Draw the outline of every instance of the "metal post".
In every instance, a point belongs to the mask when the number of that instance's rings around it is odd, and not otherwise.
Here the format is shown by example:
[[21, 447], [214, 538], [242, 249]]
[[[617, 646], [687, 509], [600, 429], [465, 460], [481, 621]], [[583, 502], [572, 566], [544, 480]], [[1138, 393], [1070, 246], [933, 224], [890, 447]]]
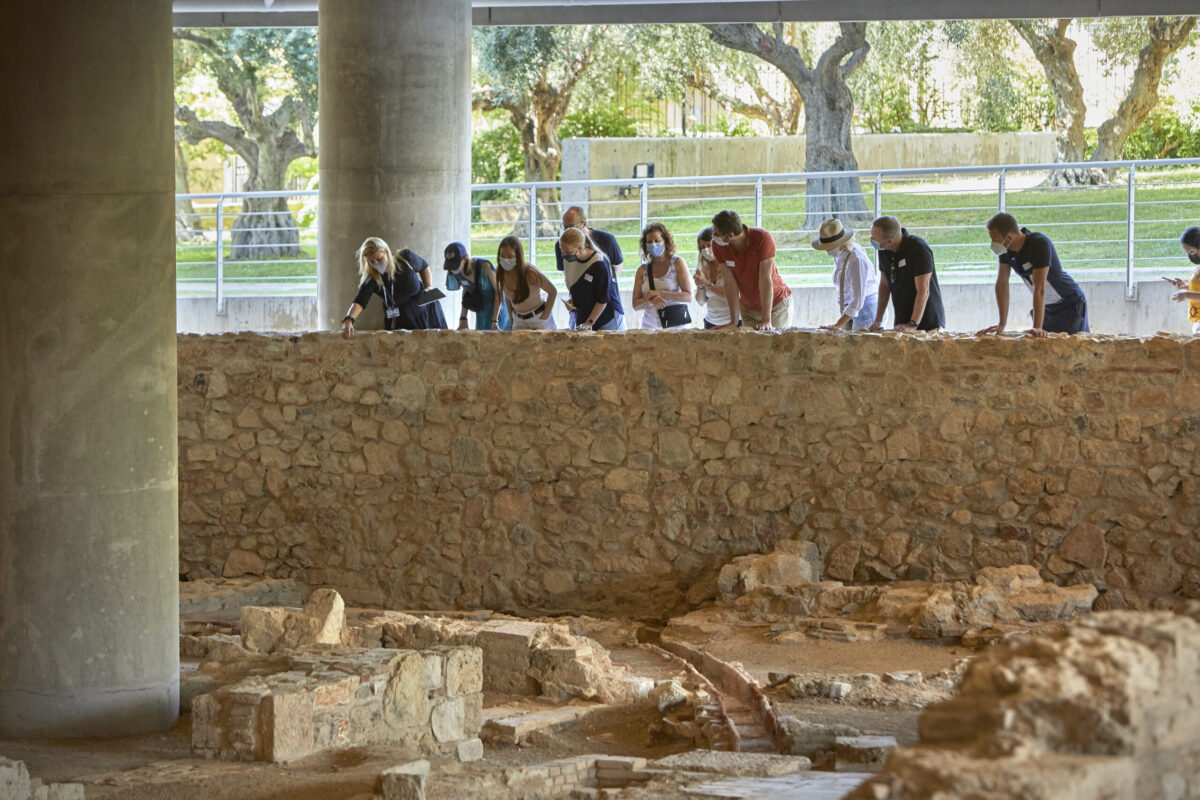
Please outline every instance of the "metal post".
[[648, 214], [648, 183], [642, 182], [639, 189], [640, 196], [639, 199], [639, 233], [644, 230], [647, 224]]
[[1135, 166], [1131, 164], [1128, 171], [1127, 192], [1127, 249], [1126, 272], [1126, 299], [1135, 302], [1138, 298], [1138, 291], [1133, 271], [1135, 256], [1135, 201], [1136, 185]]
[[882, 216], [882, 175], [878, 173], [874, 183], [874, 211], [876, 220]]
[[763, 195], [763, 181], [760, 177], [756, 182], [755, 186], [754, 203], [754, 227], [759, 228], [763, 228], [762, 219]]
[[529, 186], [529, 204], [528, 215], [529, 219], [528, 242], [528, 251], [527, 260], [535, 260], [537, 257], [536, 249], [537, 237], [537, 199], [536, 190], [533, 186]]
[[216, 225], [216, 283], [215, 288], [216, 310], [217, 315], [226, 315], [226, 300], [223, 285], [223, 269], [224, 265], [223, 242], [223, 204], [226, 196], [222, 195], [217, 200]]
[[998, 211], [1002, 212], [1006, 211], [1006, 170], [1002, 169], [999, 174], [998, 193]]

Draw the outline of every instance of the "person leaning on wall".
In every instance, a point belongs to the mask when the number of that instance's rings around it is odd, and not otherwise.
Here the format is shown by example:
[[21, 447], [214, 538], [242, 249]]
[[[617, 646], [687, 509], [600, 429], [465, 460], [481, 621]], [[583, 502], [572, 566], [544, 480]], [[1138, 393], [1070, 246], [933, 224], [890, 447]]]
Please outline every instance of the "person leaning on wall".
[[1192, 334], [1200, 334], [1200, 227], [1188, 227], [1181, 237], [1180, 243], [1184, 253], [1195, 268], [1187, 281], [1177, 278], [1163, 278], [1175, 287], [1176, 291], [1170, 296], [1174, 302], [1188, 302], [1188, 319], [1192, 324]]
[[696, 289], [696, 302], [705, 307], [704, 328], [709, 329], [728, 327], [730, 322], [730, 310], [726, 291], [736, 291], [736, 287], [726, 290], [724, 267], [714, 259], [712, 252], [713, 229], [709, 225], [698, 233], [697, 244], [698, 256], [697, 265], [693, 278]]
[[945, 327], [945, 314], [936, 275], [934, 257], [931, 249], [921, 237], [910, 235], [894, 216], [882, 216], [873, 221], [871, 232], [871, 243], [877, 251], [881, 276], [875, 321], [869, 329], [873, 331], [882, 330], [882, 321], [890, 299], [893, 310], [894, 331], [930, 331]]
[[632, 303], [634, 309], [642, 311], [641, 328], [651, 330], [687, 326], [692, 322], [688, 306], [696, 293], [685, 261], [677, 254], [673, 237], [662, 222], [651, 222], [642, 232], [639, 244], [644, 259], [635, 276]]
[[607, 258], [583, 232], [576, 228], [569, 228], [560, 236], [559, 243], [564, 259], [564, 273], [571, 299], [566, 303], [575, 316], [574, 330], [625, 330], [625, 322], [616, 283], [612, 278], [611, 269]]
[[408, 249], [392, 252], [386, 242], [377, 237], [368, 237], [362, 244], [356, 254], [360, 282], [357, 296], [343, 319], [341, 331], [343, 338], [350, 339], [355, 331], [355, 320], [369, 302], [372, 295], [380, 295], [384, 305], [384, 330], [446, 329], [446, 325], [439, 303], [435, 301], [422, 306], [417, 301], [424, 287], [420, 274], [429, 267], [426, 261]]
[[1003, 333], [1006, 327], [1009, 308], [1009, 285], [1010, 271], [1015, 271], [1033, 294], [1032, 333], [1037, 337], [1044, 337], [1049, 333], [1075, 334], [1089, 331], [1086, 298], [1080, 287], [1062, 267], [1055, 246], [1048, 236], [1019, 226], [1013, 214], [1002, 212], [993, 216], [986, 225], [991, 249], [999, 258], [995, 291], [1000, 322], [980, 331], [978, 335]]
[[732, 326], [740, 326], [743, 318], [757, 330], [788, 327], [791, 319], [791, 292], [784, 282], [776, 267], [776, 245], [769, 231], [744, 225], [737, 213], [731, 210], [723, 210], [711, 219], [714, 235], [712, 242], [714, 258], [724, 266]]
[[508, 330], [510, 326], [507, 310], [496, 289], [497, 279], [492, 263], [482, 258], [472, 258], [464, 244], [459, 242], [452, 242], [444, 249], [444, 269], [447, 273], [446, 284], [448, 290], [462, 290], [462, 299], [458, 331], [468, 328], [467, 311], [475, 312], [475, 330]]
[[525, 261], [522, 243], [519, 238], [510, 235], [500, 241], [496, 258], [499, 265], [498, 285], [511, 322], [511, 330], [556, 330], [556, 325], [552, 314], [558, 291], [546, 276], [535, 267]]
[[822, 327], [828, 330], [838, 330], [849, 324], [853, 330], [869, 329], [875, 320], [878, 300], [878, 276], [864, 249], [854, 241], [854, 230], [844, 227], [839, 219], [829, 219], [821, 225], [817, 238], [812, 240], [811, 245], [814, 249], [825, 251], [834, 260], [833, 285], [838, 289], [838, 306], [841, 316], [831, 325]]

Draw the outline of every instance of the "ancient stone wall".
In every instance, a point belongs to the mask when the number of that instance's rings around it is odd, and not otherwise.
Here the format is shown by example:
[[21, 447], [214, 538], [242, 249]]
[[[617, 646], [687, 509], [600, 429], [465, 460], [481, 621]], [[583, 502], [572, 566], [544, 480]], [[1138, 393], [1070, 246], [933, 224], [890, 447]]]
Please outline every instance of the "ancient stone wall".
[[982, 567], [1029, 563], [1055, 583], [1095, 582], [1102, 591], [1096, 607], [1111, 608], [1200, 595], [1200, 339], [906, 337], [817, 333], [669, 332], [656, 334], [364, 334], [347, 343], [333, 334], [179, 336], [181, 572], [191, 578], [258, 573], [336, 587], [350, 603], [409, 608], [485, 607], [511, 611], [579, 611], [657, 616], [716, 593], [716, 571], [733, 556], [771, 550], [780, 539], [815, 541], [828, 578], [845, 581], [966, 578]]

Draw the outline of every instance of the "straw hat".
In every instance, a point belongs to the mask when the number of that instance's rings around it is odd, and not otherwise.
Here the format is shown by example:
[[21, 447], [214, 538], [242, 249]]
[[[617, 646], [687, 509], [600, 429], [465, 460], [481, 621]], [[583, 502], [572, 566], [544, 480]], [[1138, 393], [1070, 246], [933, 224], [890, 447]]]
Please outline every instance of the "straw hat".
[[814, 249], [828, 251], [840, 247], [853, 239], [854, 233], [853, 229], [845, 228], [840, 220], [835, 218], [826, 221], [820, 226], [818, 238], [812, 240], [811, 244]]

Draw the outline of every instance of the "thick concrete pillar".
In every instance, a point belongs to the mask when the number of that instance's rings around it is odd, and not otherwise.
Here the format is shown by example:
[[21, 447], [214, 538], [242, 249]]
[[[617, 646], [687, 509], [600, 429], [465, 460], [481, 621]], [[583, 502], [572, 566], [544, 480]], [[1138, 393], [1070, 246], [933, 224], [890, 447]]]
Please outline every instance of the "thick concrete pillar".
[[20, 3], [6, 7], [0, 71], [0, 307], [0, 736], [111, 736], [168, 728], [178, 714], [177, 407], [173, 213], [172, 52], [170, 0], [106, 0], [102, 3]]
[[[432, 263], [436, 286], [442, 286], [441, 255], [447, 242], [467, 238], [470, 226], [471, 36], [471, 0], [320, 0], [319, 11], [320, 182], [318, 270], [318, 324], [324, 329], [338, 329], [358, 285], [354, 251], [368, 235], [382, 236], [393, 248], [409, 247]], [[378, 302], [374, 302], [359, 327], [381, 327], [382, 316]]]

